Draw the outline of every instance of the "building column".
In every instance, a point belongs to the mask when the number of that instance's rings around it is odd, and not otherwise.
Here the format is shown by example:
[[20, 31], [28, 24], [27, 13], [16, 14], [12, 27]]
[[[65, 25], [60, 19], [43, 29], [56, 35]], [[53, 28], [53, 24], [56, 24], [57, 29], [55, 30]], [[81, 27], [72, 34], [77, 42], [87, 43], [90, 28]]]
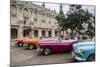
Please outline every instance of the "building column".
[[41, 37], [42, 37], [42, 30], [40, 28], [38, 31], [38, 36]]
[[38, 11], [37, 14], [37, 22], [38, 26], [40, 23], [39, 18], [40, 20], [39, 16], [40, 18]]
[[32, 28], [31, 35], [33, 39], [34, 36], [34, 30]]
[[18, 29], [18, 37], [23, 37], [23, 27], [21, 25]]
[[51, 33], [53, 34], [50, 36], [55, 37], [55, 35], [54, 28]]
[[50, 36], [48, 34], [48, 32], [50, 31], [46, 30], [45, 29], [46, 37]]

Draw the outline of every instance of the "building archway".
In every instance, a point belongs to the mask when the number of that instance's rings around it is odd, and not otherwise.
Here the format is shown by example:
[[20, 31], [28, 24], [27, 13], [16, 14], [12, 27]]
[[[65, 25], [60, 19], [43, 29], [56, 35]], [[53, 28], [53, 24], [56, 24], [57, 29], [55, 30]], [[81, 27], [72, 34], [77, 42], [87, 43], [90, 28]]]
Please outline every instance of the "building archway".
[[38, 37], [38, 30], [34, 30], [34, 37]]
[[49, 37], [51, 37], [51, 31], [49, 31], [48, 34]]
[[15, 28], [11, 28], [11, 39], [16, 39], [18, 35], [18, 30]]
[[29, 37], [30, 31], [29, 29], [24, 29], [23, 32], [23, 37]]
[[24, 8], [23, 11], [23, 15], [24, 17], [28, 17], [28, 8]]
[[45, 37], [45, 30], [42, 30], [42, 37]]
[[55, 36], [59, 35], [58, 34], [58, 31], [55, 31]]

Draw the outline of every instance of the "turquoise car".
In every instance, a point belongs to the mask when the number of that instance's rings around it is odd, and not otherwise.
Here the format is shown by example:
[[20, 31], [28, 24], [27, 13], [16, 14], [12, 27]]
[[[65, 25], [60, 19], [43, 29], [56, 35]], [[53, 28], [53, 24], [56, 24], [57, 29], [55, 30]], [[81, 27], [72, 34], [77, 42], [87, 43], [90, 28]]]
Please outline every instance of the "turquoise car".
[[75, 60], [80, 61], [95, 61], [95, 42], [93, 41], [86, 41], [84, 42], [79, 42], [74, 44], [73, 46], [73, 50], [72, 55]]

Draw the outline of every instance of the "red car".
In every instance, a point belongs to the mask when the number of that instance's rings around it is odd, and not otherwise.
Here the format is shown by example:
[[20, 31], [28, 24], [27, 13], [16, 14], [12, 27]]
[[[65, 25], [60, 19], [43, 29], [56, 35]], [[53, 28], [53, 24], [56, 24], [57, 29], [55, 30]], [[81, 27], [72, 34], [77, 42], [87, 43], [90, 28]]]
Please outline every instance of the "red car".
[[43, 54], [48, 55], [52, 53], [53, 51], [54, 53], [61, 52], [68, 52], [72, 51], [73, 48], [72, 47], [73, 44], [79, 41], [75, 40], [52, 40], [50, 41], [43, 41], [38, 43], [37, 49], [40, 54], [42, 53]]

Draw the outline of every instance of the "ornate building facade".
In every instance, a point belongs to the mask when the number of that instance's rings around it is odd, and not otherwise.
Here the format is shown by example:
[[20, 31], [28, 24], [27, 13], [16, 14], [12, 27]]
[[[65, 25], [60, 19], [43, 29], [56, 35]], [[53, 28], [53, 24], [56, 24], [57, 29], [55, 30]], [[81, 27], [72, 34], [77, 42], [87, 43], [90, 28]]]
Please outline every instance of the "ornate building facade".
[[11, 10], [10, 9], [11, 23], [11, 39], [15, 39], [17, 37], [24, 37], [28, 36], [35, 37], [53, 37], [57, 36], [57, 31], [58, 27], [57, 20], [54, 18], [58, 15], [55, 11], [45, 8], [45, 3], [44, 3], [40, 6], [41, 5], [37, 5], [33, 3], [30, 1], [19, 1], [11, 0], [10, 8]]

